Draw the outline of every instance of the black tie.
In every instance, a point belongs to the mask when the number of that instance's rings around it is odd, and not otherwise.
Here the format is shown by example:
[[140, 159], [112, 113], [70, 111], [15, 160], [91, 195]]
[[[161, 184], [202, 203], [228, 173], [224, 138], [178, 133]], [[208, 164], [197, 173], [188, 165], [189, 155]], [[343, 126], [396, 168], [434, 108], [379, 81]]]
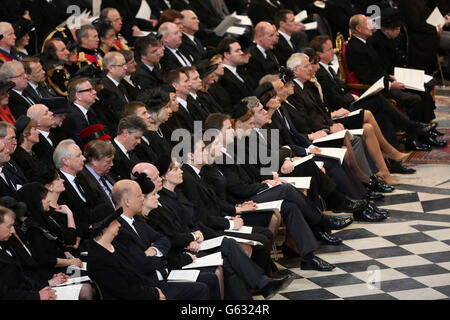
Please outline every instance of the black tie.
[[336, 79], [337, 75], [333, 68], [334, 67], [329, 66], [328, 69], [331, 74], [333, 77], [333, 79]]
[[74, 180], [74, 182], [80, 192], [82, 196], [86, 199], [86, 196], [84, 191], [79, 182], [79, 178], [76, 176]]
[[119, 83], [118, 88], [121, 92], [123, 95], [123, 97], [127, 104], [129, 101], [129, 100], [127, 96], [127, 91], [125, 87], [122, 83]]
[[86, 114], [87, 116], [88, 124], [91, 125], [98, 123], [96, 115], [94, 111], [90, 108], [89, 107], [87, 114]]
[[137, 228], [136, 219], [135, 221], [134, 219], [132, 224], [134, 228], [135, 232], [142, 241], [143, 239], [139, 234], [137, 230]]
[[110, 196], [111, 194], [111, 190], [104, 176], [102, 176], [101, 175], [100, 180], [106, 189], [108, 190]]
[[185, 56], [184, 58], [184, 55], [178, 50], [176, 50], [175, 53], [183, 60], [186, 65], [186, 66], [190, 66], [191, 64]]
[[5, 178], [7, 184], [11, 189], [16, 191], [16, 187], [15, 187], [13, 182], [12, 181], [10, 173], [9, 174], [8, 170], [4, 170], [4, 168], [0, 168], [3, 169], [0, 172], [2, 172], [4, 174]]

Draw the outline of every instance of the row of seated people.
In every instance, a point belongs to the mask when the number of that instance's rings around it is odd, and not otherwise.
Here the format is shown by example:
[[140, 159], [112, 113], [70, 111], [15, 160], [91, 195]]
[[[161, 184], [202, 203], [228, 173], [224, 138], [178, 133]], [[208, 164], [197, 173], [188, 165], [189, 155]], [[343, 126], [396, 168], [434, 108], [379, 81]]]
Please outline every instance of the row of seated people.
[[[136, 40], [135, 50], [148, 74], [147, 61], [161, 77], [150, 85], [134, 91], [120, 85], [126, 77], [137, 78], [138, 71], [133, 72], [133, 56], [124, 51], [107, 53], [103, 61], [104, 71], [87, 67], [67, 85], [69, 106], [65, 98], [53, 98], [19, 103], [8, 109], [8, 91], [29, 86], [26, 62], [4, 62], [0, 70], [3, 110], [0, 137], [1, 194], [26, 203], [29, 211], [16, 219], [18, 232], [12, 238], [14, 217], [10, 212], [2, 245], [10, 269], [12, 258], [28, 273], [27, 277], [47, 280], [62, 267], [81, 264], [81, 252], [88, 251], [88, 273], [108, 299], [134, 297], [181, 299], [188, 297], [201, 299], [210, 298], [249, 299], [255, 291], [268, 298], [289, 284], [293, 278], [276, 269], [270, 258], [270, 249], [282, 220], [288, 229], [282, 252], [301, 258], [302, 268], [329, 271], [334, 267], [313, 254], [320, 242], [335, 244], [342, 242], [328, 231], [342, 229], [354, 220], [377, 222], [387, 218], [388, 212], [377, 208], [373, 201], [394, 188], [390, 172], [383, 158], [383, 152], [402, 173], [412, 173], [400, 164], [409, 155], [399, 152], [378, 124], [391, 123], [392, 128], [405, 127], [411, 139], [439, 134], [432, 125], [421, 124], [400, 113], [380, 93], [356, 107], [364, 109], [355, 117], [347, 117], [349, 110], [329, 105], [327, 96], [330, 86], [317, 82], [314, 76], [329, 53], [330, 40], [317, 38], [318, 48], [289, 56], [283, 70], [271, 53], [277, 34], [273, 25], [263, 21], [255, 30], [255, 45], [245, 54], [236, 39], [224, 39], [218, 47], [218, 55], [197, 65], [165, 70], [159, 67], [160, 60], [169, 50], [163, 47], [165, 32], [161, 25], [161, 41], [151, 36]], [[261, 242], [263, 246], [238, 246], [232, 241], [224, 241], [220, 250], [225, 259], [222, 268], [209, 270], [192, 286], [173, 286], [164, 281], [168, 269], [180, 268], [196, 259], [200, 243], [230, 229], [238, 229], [244, 224], [254, 226], [251, 239]], [[175, 145], [170, 136], [178, 129], [195, 132], [195, 119], [217, 134], [213, 142], [188, 139], [191, 152], [184, 152], [184, 166], [168, 157]], [[343, 163], [320, 155], [321, 145], [313, 145], [312, 140], [343, 129], [364, 127], [363, 137], [347, 134], [335, 143], [348, 149]], [[256, 209], [255, 203], [284, 199], [280, 212], [257, 216], [247, 213]], [[311, 185], [306, 195], [285, 182], [282, 176], [312, 176]], [[296, 167], [293, 162], [309, 153], [325, 163], [321, 171], [311, 159]], [[29, 282], [10, 283], [2, 277], [2, 293], [19, 286], [31, 292]], [[323, 208], [338, 212], [353, 212], [353, 218], [339, 218], [322, 214]], [[398, 115], [379, 122], [376, 106]], [[269, 165], [260, 156], [259, 148], [272, 151], [276, 156]], [[125, 292], [121, 284], [132, 272], [136, 286]], [[127, 224], [138, 212], [145, 215], [140, 228]], [[278, 141], [259, 129], [279, 129]], [[135, 251], [120, 251], [122, 244], [136, 245]], [[99, 213], [111, 212], [111, 216], [99, 224]], [[45, 275], [33, 273], [36, 261], [39, 270], [49, 268]], [[118, 221], [123, 226], [115, 241], [118, 213], [122, 216]], [[8, 241], [12, 239], [21, 239], [15, 249]], [[201, 162], [194, 161], [195, 149], [200, 154]], [[82, 74], [103, 79], [96, 83]], [[121, 235], [128, 225], [134, 233]], [[159, 246], [151, 247], [156, 238], [160, 240]], [[166, 23], [167, 31], [177, 25]], [[338, 80], [327, 75], [339, 87]], [[115, 86], [107, 90], [107, 81]], [[128, 180], [138, 180], [140, 187]], [[340, 95], [348, 97], [347, 93], [339, 90]], [[138, 291], [142, 285], [149, 290]]]

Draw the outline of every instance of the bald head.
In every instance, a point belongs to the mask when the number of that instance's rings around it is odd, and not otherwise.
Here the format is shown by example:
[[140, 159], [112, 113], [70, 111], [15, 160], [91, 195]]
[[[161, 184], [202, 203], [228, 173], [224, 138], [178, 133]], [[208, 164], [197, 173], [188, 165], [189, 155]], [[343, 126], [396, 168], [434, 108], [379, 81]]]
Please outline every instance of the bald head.
[[118, 208], [122, 208], [124, 214], [131, 217], [138, 213], [142, 210], [143, 198], [142, 192], [139, 184], [134, 181], [124, 179], [126, 180], [121, 180], [114, 184], [111, 194], [112, 199], [117, 209]]
[[254, 39], [255, 43], [256, 43], [262, 47], [267, 50], [269, 49], [273, 49], [273, 48], [276, 43], [278, 39], [276, 35], [277, 34], [275, 26], [267, 22], [263, 21], [257, 24], [254, 31]]
[[34, 120], [38, 123], [38, 128], [47, 131], [54, 125], [54, 118], [53, 114], [48, 108], [48, 107], [42, 104], [35, 104], [28, 108], [27, 112], [27, 116]]
[[143, 162], [135, 165], [132, 170], [132, 174], [135, 173], [141, 173], [146, 174], [147, 177], [153, 182], [155, 186], [155, 189], [158, 193], [162, 188], [162, 179], [160, 178], [158, 169], [153, 165], [149, 163]]
[[182, 39], [182, 34], [180, 30], [176, 24], [171, 22], [166, 22], [162, 24], [161, 25], [158, 30], [158, 34], [162, 36], [161, 40], [162, 44], [169, 47], [173, 49], [178, 49], [181, 43]]
[[352, 16], [349, 21], [349, 27], [353, 36], [356, 36], [365, 40], [372, 36], [372, 32], [370, 24], [370, 21], [367, 16], [365, 16], [361, 14], [357, 14], [357, 15]]
[[200, 22], [196, 14], [191, 10], [184, 10], [180, 12], [183, 16], [183, 32], [184, 32], [190, 35], [194, 35], [199, 29], [199, 24]]

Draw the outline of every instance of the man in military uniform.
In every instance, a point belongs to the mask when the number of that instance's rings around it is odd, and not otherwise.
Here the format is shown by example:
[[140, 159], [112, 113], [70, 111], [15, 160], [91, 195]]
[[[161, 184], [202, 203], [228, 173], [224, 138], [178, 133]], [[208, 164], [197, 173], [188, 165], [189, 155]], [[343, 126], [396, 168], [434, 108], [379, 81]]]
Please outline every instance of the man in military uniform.
[[97, 31], [92, 25], [83, 25], [76, 33], [77, 38], [80, 45], [78, 49], [77, 60], [77, 64], [78, 68], [82, 68], [84, 66], [88, 64], [94, 64], [102, 69], [102, 65], [101, 58], [97, 51], [99, 43], [99, 39]]
[[16, 53], [13, 47], [14, 47], [16, 39], [15, 33], [13, 28], [11, 24], [7, 22], [0, 22], [0, 63], [16, 60], [21, 60], [19, 56]]
[[58, 38], [49, 38], [44, 44], [43, 51], [40, 56], [40, 60], [44, 70], [46, 71], [46, 81], [59, 96], [68, 97], [67, 86], [71, 75], [68, 69], [69, 57], [69, 52], [64, 42]]

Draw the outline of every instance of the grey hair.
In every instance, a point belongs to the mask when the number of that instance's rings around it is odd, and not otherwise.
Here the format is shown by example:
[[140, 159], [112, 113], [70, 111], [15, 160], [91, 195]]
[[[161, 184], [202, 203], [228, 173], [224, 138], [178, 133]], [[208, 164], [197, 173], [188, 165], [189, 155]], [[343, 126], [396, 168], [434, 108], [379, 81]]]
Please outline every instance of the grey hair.
[[2, 36], [8, 27], [12, 27], [12, 25], [8, 22], [3, 22], [5, 21], [1, 22], [0, 23], [0, 33]]
[[130, 115], [121, 119], [118, 125], [117, 131], [117, 135], [121, 135], [125, 129], [129, 133], [134, 133], [140, 131], [145, 132], [147, 128], [147, 127], [144, 120], [138, 116], [136, 115]]
[[287, 60], [286, 67], [292, 70], [296, 67], [301, 67], [302, 63], [302, 59], [305, 58], [309, 59], [308, 55], [307, 55], [303, 53], [295, 53], [290, 56], [291, 57]]
[[70, 139], [65, 139], [60, 142], [55, 149], [53, 155], [53, 161], [56, 168], [58, 169], [63, 168], [64, 164], [62, 160], [64, 158], [71, 159], [72, 155], [68, 147], [73, 144], [76, 144], [74, 140]]
[[170, 22], [165, 22], [159, 27], [158, 31], [158, 35], [165, 36], [169, 34], [170, 32], [170, 26], [172, 25], [178, 28], [174, 23]]
[[7, 129], [8, 127], [13, 129], [14, 131], [16, 130], [15, 126], [7, 122], [1, 121], [0, 122], [0, 138], [5, 138], [7, 134]]
[[3, 64], [0, 68], [0, 80], [5, 81], [7, 81], [8, 78], [12, 78], [16, 76], [15, 72], [20, 68], [22, 69], [24, 68], [21, 62], [15, 61], [8, 61]]
[[258, 98], [255, 96], [250, 96], [242, 99], [241, 101], [246, 104], [247, 108], [250, 109], [254, 108], [258, 106], [260, 102]]
[[113, 52], [109, 52], [104, 56], [103, 61], [103, 66], [104, 70], [108, 70], [108, 67], [112, 65], [117, 64], [120, 57], [124, 57], [125, 60], [125, 58], [120, 52], [116, 52], [112, 51]]

